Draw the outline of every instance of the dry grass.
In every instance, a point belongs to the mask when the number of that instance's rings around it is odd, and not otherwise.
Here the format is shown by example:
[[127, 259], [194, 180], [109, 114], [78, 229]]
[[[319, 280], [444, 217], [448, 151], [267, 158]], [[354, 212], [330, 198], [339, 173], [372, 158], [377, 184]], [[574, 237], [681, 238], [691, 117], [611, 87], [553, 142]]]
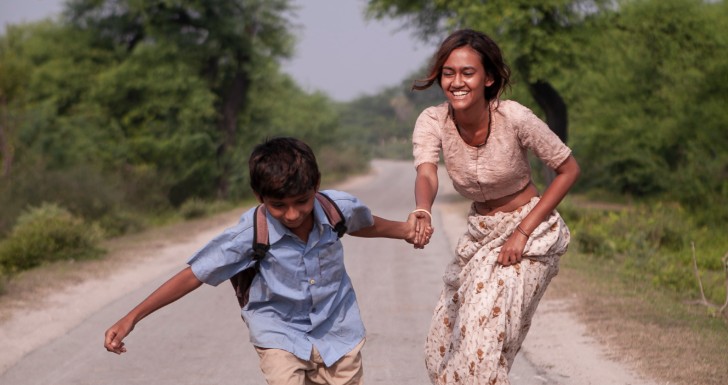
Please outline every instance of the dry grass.
[[627, 363], [648, 377], [667, 384], [728, 384], [728, 323], [723, 319], [709, 316], [705, 308], [681, 303], [664, 293], [657, 291], [645, 282], [622, 282], [610, 271], [609, 266], [597, 264], [592, 260], [572, 252], [563, 257], [561, 272], [552, 284], [547, 295], [552, 298], [567, 297], [577, 299], [574, 310], [590, 331], [599, 341], [609, 346], [615, 354], [615, 359]]

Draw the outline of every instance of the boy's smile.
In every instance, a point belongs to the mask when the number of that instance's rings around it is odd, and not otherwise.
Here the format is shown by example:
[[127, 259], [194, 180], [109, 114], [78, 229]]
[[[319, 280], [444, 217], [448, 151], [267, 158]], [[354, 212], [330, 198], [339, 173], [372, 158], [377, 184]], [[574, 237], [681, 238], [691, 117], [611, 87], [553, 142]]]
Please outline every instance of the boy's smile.
[[313, 217], [312, 213], [314, 206], [315, 195], [316, 191], [312, 190], [308, 192], [300, 195], [281, 198], [259, 197], [266, 207], [271, 216], [277, 220], [290, 230], [302, 240], [306, 242], [309, 234], [313, 226]]

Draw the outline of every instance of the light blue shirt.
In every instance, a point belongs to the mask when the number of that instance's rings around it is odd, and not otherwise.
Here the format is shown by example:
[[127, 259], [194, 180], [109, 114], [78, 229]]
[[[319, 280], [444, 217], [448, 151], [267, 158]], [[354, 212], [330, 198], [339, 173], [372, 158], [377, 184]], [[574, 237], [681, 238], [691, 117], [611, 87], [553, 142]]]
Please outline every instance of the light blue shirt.
[[[326, 365], [330, 366], [356, 346], [366, 335], [351, 281], [345, 270], [343, 248], [321, 205], [314, 201], [314, 225], [306, 244], [273, 217], [267, 215], [270, 249], [260, 263], [260, 268], [251, 285], [249, 303], [242, 309], [242, 315], [249, 329], [251, 342], [257, 347], [283, 349], [304, 360], [309, 360], [313, 345], [319, 351]], [[226, 230], [193, 255], [188, 262], [197, 278], [203, 282], [215, 286], [254, 264], [252, 255], [254, 208], [243, 214], [238, 224]], [[373, 225], [373, 218], [369, 209], [354, 196], [340, 191], [322, 191], [335, 201], [344, 216], [348, 233]]]

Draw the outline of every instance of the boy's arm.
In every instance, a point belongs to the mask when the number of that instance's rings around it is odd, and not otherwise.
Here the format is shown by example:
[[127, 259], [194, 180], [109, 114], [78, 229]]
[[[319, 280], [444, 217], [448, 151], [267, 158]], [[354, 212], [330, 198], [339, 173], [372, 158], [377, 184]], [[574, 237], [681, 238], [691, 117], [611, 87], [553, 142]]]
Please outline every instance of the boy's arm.
[[119, 354], [126, 352], [123, 340], [134, 328], [137, 323], [151, 313], [173, 302], [199, 287], [202, 283], [194, 274], [189, 266], [187, 268], [178, 273], [163, 284], [126, 315], [106, 331], [104, 345], [107, 351]]
[[[377, 216], [373, 216], [374, 222], [372, 226], [366, 227], [349, 234], [360, 237], [381, 237], [399, 239], [404, 239], [410, 243], [414, 243], [414, 238], [416, 234], [415, 225], [416, 218], [414, 214], [410, 214], [407, 222], [392, 221]], [[431, 229], [428, 229], [428, 234], [432, 233]]]

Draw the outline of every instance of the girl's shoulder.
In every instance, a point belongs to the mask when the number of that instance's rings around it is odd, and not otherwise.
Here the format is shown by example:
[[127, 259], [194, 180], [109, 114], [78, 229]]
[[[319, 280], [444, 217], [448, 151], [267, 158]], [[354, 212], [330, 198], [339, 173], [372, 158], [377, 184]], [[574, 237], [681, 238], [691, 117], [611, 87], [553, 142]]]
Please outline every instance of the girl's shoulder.
[[517, 116], [526, 115], [533, 112], [529, 108], [525, 106], [514, 100], [506, 99], [496, 101], [496, 110], [497, 112], [507, 116]]
[[421, 117], [424, 116], [438, 120], [444, 120], [448, 116], [449, 112], [449, 105], [447, 102], [443, 102], [443, 103], [425, 108], [420, 115]]

